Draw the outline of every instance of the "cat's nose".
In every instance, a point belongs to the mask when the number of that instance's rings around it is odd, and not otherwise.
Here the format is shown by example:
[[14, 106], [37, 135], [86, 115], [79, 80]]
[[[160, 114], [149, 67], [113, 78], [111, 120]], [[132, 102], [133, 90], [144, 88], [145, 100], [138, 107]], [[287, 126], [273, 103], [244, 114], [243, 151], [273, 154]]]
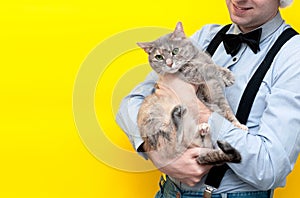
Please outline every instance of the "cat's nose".
[[171, 59], [167, 59], [166, 62], [167, 66], [172, 67], [173, 61]]

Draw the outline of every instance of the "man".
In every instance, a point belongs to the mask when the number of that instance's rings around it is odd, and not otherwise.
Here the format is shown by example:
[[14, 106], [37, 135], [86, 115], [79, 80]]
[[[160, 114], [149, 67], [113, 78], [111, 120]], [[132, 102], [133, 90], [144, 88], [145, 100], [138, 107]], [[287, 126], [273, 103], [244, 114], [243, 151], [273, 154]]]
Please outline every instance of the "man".
[[[216, 197], [256, 197], [270, 197], [269, 192], [277, 187], [285, 185], [286, 177], [293, 168], [300, 150], [300, 91], [298, 87], [300, 83], [300, 36], [297, 35], [287, 41], [275, 57], [259, 88], [246, 123], [250, 131], [246, 132], [233, 126], [230, 122], [216, 113], [212, 112], [203, 105], [200, 106], [203, 112], [200, 118], [202, 122], [208, 122], [211, 128], [213, 143], [217, 140], [223, 140], [228, 142], [234, 147], [241, 152], [242, 160], [241, 164], [228, 164], [230, 168], [226, 173], [218, 189], [213, 192]], [[282, 32], [290, 27], [283, 20], [279, 12], [279, 7], [285, 7], [293, 2], [290, 0], [226, 0], [232, 24], [226, 34], [244, 34], [261, 29], [258, 49], [254, 49], [249, 45], [242, 43], [239, 49], [230, 51], [224, 41], [218, 46], [212, 58], [216, 64], [229, 69], [234, 73], [236, 80], [234, 85], [226, 88], [225, 93], [233, 111], [237, 112], [240, 100], [248, 82]], [[195, 157], [201, 153], [202, 148], [193, 148], [188, 150], [171, 163], [166, 164], [153, 152], [148, 156], [157, 167], [168, 176], [166, 181], [161, 181], [161, 190], [156, 197], [190, 197], [203, 195], [205, 178], [211, 167], [197, 164]], [[137, 129], [136, 120], [138, 109], [145, 96], [151, 94], [157, 76], [152, 72], [144, 82], [137, 86], [123, 101], [117, 116], [117, 122], [127, 134], [137, 150], [142, 150], [143, 142]], [[201, 49], [205, 50], [222, 26], [218, 25], [207, 25], [191, 37]]]

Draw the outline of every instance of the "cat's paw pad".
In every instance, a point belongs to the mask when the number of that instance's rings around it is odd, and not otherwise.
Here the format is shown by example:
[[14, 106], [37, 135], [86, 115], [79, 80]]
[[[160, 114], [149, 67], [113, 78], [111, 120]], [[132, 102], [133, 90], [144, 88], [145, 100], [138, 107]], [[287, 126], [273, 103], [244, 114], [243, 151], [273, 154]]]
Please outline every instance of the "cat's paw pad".
[[209, 132], [210, 131], [210, 127], [208, 123], [202, 123], [198, 125], [198, 131], [201, 137], [205, 137]]

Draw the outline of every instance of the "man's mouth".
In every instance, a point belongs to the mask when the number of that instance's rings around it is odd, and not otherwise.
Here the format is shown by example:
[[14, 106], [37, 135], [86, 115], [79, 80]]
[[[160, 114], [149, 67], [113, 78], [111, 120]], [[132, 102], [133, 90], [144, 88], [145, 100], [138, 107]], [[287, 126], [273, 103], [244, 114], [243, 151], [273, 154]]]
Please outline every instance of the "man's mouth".
[[241, 7], [234, 4], [233, 3], [234, 8], [241, 11], [246, 11], [252, 9], [252, 7]]

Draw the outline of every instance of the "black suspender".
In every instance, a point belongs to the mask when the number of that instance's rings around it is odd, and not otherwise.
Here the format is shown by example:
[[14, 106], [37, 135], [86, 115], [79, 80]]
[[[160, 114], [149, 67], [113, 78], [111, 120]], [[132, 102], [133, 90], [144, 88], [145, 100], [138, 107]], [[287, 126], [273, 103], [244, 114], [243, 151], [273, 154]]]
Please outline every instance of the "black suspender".
[[210, 43], [206, 50], [206, 52], [212, 56], [213, 56], [213, 55], [218, 47], [222, 41], [222, 35], [226, 33], [229, 29], [231, 25], [232, 24], [227, 24], [229, 25], [224, 26], [215, 36]]
[[236, 115], [237, 118], [241, 123], [246, 124], [253, 103], [262, 81], [270, 66], [274, 58], [283, 45], [292, 37], [298, 33], [294, 30], [295, 29], [289, 28], [284, 31], [278, 38], [272, 47], [267, 54], [265, 58], [256, 71], [248, 83], [241, 98]]
[[[273, 61], [274, 58], [281, 48], [289, 39], [298, 34], [294, 29], [288, 28], [280, 35], [256, 71], [248, 83], [241, 98], [236, 115], [237, 118], [242, 124], [246, 124], [253, 103], [259, 88], [264, 77]], [[211, 186], [215, 188], [218, 188], [225, 173], [230, 167], [226, 164], [220, 166], [214, 166], [209, 172], [205, 182], [206, 185]], [[216, 35], [212, 40], [208, 47], [206, 51], [212, 56], [221, 42], [222, 42], [222, 35], [227, 32], [231, 25], [230, 24], [223, 27]]]

